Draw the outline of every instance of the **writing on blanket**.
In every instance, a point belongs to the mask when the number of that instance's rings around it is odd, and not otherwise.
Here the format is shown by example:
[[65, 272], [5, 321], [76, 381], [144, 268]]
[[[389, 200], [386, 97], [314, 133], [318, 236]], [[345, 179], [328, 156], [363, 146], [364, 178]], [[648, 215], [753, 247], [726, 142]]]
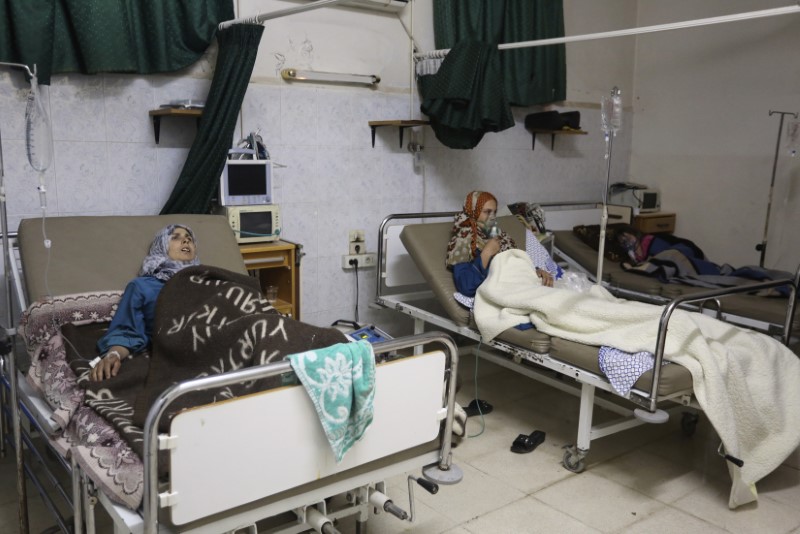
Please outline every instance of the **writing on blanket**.
[[[203, 303], [200, 310], [171, 318], [172, 325], [167, 330], [167, 335], [184, 335], [191, 340], [193, 353], [204, 350], [216, 333], [225, 330], [226, 336], [238, 328], [239, 313], [245, 316], [267, 312], [274, 312], [274, 308], [260, 293], [226, 280], [210, 277], [208, 273], [192, 274], [188, 279], [191, 283], [209, 287], [221, 288], [215, 295], [220, 301], [218, 305]], [[244, 367], [255, 360], [262, 365], [267, 363], [280, 354], [280, 350], [272, 348], [262, 348], [256, 353], [259, 342], [267, 338], [277, 338], [284, 342], [288, 340], [283, 317], [278, 314], [270, 314], [269, 318], [260, 318], [249, 324], [237, 335], [228, 351], [227, 358], [219, 358], [218, 365], [212, 366], [213, 371], [220, 373], [236, 370]], [[234, 319], [229, 319], [227, 313], [233, 313]]]
[[119, 430], [126, 434], [131, 442], [143, 442], [143, 430], [132, 424], [132, 420], [134, 412], [133, 407], [128, 403], [120, 399], [115, 398], [110, 390], [106, 389], [101, 389], [95, 392], [87, 388], [86, 393], [87, 404], [97, 412], [104, 418], [113, 424]]

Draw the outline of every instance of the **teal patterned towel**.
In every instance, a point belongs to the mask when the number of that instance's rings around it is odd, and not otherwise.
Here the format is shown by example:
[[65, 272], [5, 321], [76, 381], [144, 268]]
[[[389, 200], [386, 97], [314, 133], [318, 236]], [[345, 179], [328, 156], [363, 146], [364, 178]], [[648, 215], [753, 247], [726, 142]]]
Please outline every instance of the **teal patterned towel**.
[[360, 439], [373, 420], [373, 409], [375, 378], [375, 361], [371, 343], [364, 341], [337, 344], [326, 348], [290, 355], [288, 358], [292, 367], [311, 398], [333, 451], [337, 464], [341, 461], [345, 454], [356, 441]]

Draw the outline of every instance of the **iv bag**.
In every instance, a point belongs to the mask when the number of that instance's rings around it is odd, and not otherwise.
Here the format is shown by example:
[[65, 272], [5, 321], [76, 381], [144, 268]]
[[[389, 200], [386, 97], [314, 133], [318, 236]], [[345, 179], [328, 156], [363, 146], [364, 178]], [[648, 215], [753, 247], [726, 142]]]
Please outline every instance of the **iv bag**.
[[43, 105], [36, 77], [30, 79], [31, 89], [28, 95], [26, 109], [26, 150], [29, 163], [35, 170], [41, 173], [48, 169], [52, 161], [52, 139], [50, 122]]
[[800, 120], [793, 120], [788, 122], [786, 132], [786, 137], [785, 146], [790, 156], [795, 157], [800, 146]]
[[601, 128], [606, 134], [611, 133], [615, 134], [621, 129], [622, 123], [622, 104], [620, 92], [615, 88], [611, 95], [604, 96], [601, 100]]

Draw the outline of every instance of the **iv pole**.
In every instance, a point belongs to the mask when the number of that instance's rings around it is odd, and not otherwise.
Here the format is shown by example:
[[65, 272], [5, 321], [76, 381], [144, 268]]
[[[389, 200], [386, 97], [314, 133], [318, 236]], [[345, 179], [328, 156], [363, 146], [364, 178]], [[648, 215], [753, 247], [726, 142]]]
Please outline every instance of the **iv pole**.
[[603, 201], [599, 240], [596, 279], [596, 285], [602, 285], [602, 277], [606, 231], [608, 216], [607, 200], [610, 181], [612, 152], [613, 148], [613, 140], [616, 135], [621, 119], [621, 109], [615, 109], [614, 101], [621, 97], [621, 91], [616, 85], [611, 91], [610, 98], [601, 104], [601, 117], [603, 129], [607, 140], [606, 163], [606, 182], [602, 197]]
[[774, 111], [770, 109], [769, 116], [779, 114], [780, 118], [771, 178], [763, 236], [761, 243], [757, 244], [755, 249], [760, 252], [760, 257], [759, 266], [764, 267], [766, 251], [767, 249], [769, 221], [776, 174], [777, 164], [779, 155], [781, 138], [783, 130], [784, 119], [786, 115], [790, 115], [797, 120], [799, 114], [795, 112]]

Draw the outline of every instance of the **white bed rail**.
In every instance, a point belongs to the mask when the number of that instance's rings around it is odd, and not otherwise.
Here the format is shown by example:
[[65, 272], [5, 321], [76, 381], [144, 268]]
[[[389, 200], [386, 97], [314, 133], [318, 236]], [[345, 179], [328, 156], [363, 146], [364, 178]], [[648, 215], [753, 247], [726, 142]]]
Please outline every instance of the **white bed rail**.
[[[144, 530], [145, 534], [155, 534], [158, 530], [158, 460], [157, 456], [159, 436], [158, 425], [172, 403], [185, 394], [268, 377], [293, 371], [288, 360], [264, 366], [243, 369], [235, 372], [206, 377], [177, 384], [161, 394], [156, 400], [148, 413], [144, 427], [144, 493], [143, 500]], [[444, 346], [449, 368], [447, 386], [447, 411], [441, 435], [441, 445], [437, 469], [446, 472], [458, 467], [452, 465], [451, 442], [455, 401], [455, 393], [458, 358], [458, 350], [453, 340], [446, 334], [438, 332], [430, 332], [374, 344], [373, 348], [376, 354], [390, 352], [418, 346], [437, 343]]]

